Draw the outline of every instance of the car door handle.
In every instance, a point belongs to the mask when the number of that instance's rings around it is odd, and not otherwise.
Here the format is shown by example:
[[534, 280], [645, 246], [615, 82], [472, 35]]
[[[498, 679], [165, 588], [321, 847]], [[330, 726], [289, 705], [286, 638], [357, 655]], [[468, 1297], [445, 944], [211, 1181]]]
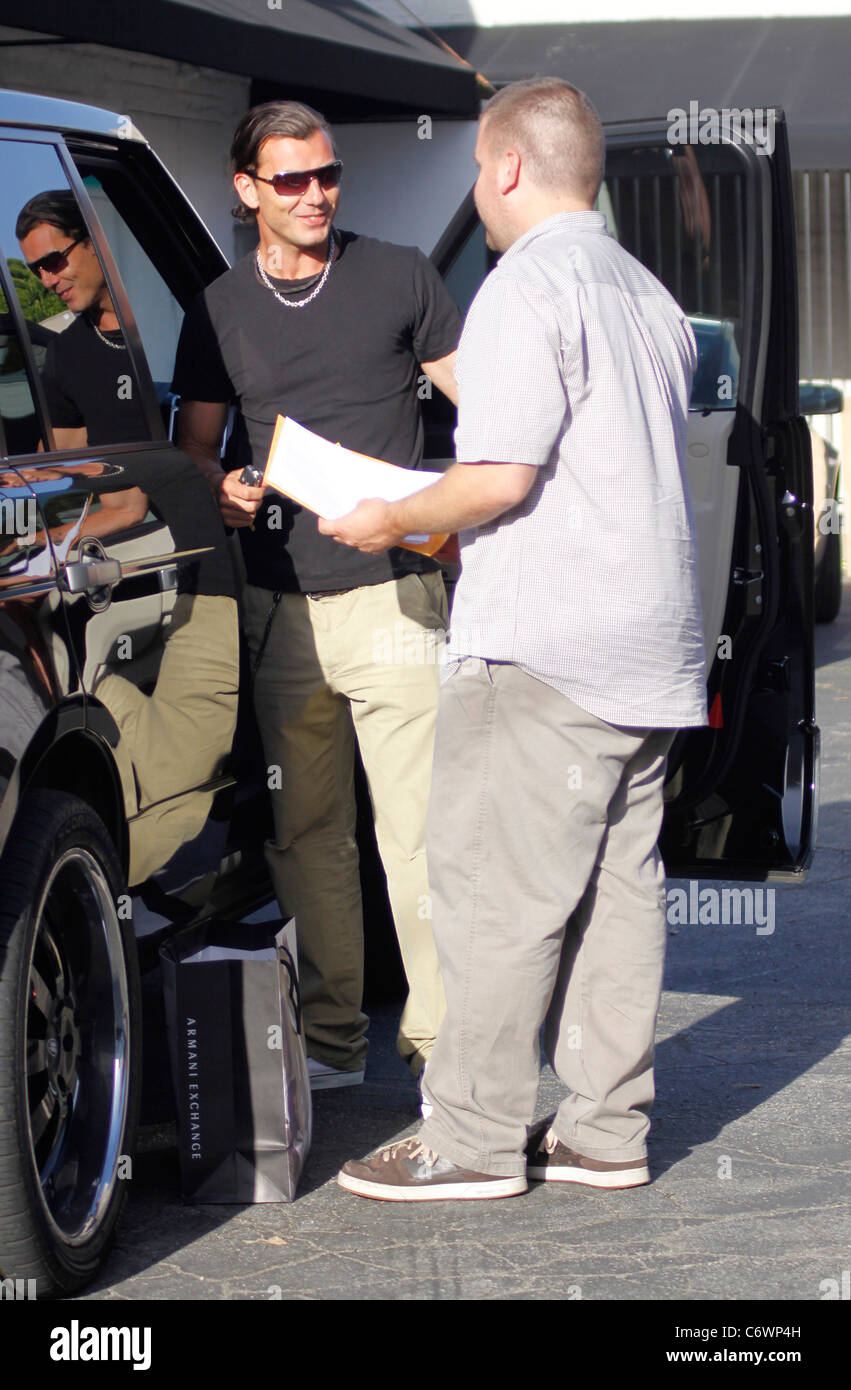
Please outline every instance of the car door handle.
[[[69, 593], [89, 593], [112, 587], [128, 577], [156, 573], [160, 575], [160, 586], [163, 590], [177, 587], [177, 573], [180, 562], [209, 553], [214, 548], [207, 546], [162, 554], [157, 556], [122, 561], [95, 554], [90, 559], [84, 558], [64, 565], [60, 572], [60, 585]], [[99, 544], [89, 537], [85, 540], [88, 545]]]
[[154, 572], [159, 572], [165, 576], [169, 572], [176, 572], [180, 562], [199, 557], [212, 551], [215, 547], [209, 546], [169, 552], [156, 556], [122, 561], [122, 576], [137, 575]]
[[71, 594], [90, 592], [113, 586], [119, 582], [122, 577], [122, 566], [118, 560], [106, 558], [79, 561], [65, 565], [61, 572], [61, 584]]

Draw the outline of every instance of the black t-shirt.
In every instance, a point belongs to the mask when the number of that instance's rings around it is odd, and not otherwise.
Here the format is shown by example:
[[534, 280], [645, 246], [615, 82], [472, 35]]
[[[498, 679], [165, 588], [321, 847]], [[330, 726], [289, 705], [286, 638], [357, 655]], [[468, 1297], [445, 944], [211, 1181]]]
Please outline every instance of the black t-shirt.
[[[421, 465], [423, 433], [417, 390], [420, 362], [436, 360], [454, 351], [460, 334], [460, 315], [434, 266], [419, 250], [339, 231], [340, 253], [316, 299], [302, 308], [285, 307], [259, 278], [253, 252], [206, 289], [187, 311], [177, 351], [173, 390], [186, 400], [239, 403], [240, 413], [228, 467], [265, 466], [277, 414], [287, 415], [333, 443], [412, 469]], [[400, 547], [378, 556], [365, 555], [319, 534], [315, 514], [270, 490], [257, 516], [253, 530], [239, 528], [249, 582], [265, 588], [307, 592], [351, 588], [436, 568], [429, 558]], [[316, 277], [301, 282], [273, 281], [276, 289], [302, 299], [315, 287]]]
[[140, 393], [120, 331], [106, 332], [103, 337], [116, 346], [109, 346], [99, 339], [90, 320], [82, 313], [68, 328], [54, 336], [46, 351], [42, 379], [52, 426], [59, 428], [86, 428], [88, 445], [95, 446], [143, 441], [151, 437], [141, 404]]

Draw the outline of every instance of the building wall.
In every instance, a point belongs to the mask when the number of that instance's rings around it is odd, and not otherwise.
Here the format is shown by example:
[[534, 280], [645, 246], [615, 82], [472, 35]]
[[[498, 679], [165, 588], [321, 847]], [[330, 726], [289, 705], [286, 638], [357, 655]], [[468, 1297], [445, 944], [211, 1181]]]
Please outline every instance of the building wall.
[[403, 245], [417, 245], [429, 255], [449, 221], [473, 185], [477, 173], [473, 158], [478, 126], [474, 121], [439, 121], [425, 117], [418, 121], [381, 123], [339, 123], [334, 126], [335, 144], [344, 164], [339, 226]]
[[[679, 0], [598, 0], [590, 7], [581, 0], [527, 0], [520, 9], [514, 0], [410, 0], [409, 6], [421, 24], [440, 28], [473, 23], [483, 27], [525, 24], [569, 24], [665, 20], [686, 21], [704, 19], [714, 20], [756, 18], [807, 17], [812, 14], [844, 16], [848, 13], [847, 0], [822, 0], [814, 7], [799, 0], [721, 0], [685, 5]], [[394, 0], [360, 0], [367, 6], [397, 24], [418, 27], [416, 21]]]
[[[91, 44], [66, 44], [0, 47], [0, 87], [75, 100], [130, 116], [191, 200], [230, 260], [235, 254], [234, 222], [228, 213], [234, 197], [228, 171], [228, 153], [234, 126], [249, 104], [250, 79], [160, 58]], [[43, 37], [2, 26], [0, 40]]]

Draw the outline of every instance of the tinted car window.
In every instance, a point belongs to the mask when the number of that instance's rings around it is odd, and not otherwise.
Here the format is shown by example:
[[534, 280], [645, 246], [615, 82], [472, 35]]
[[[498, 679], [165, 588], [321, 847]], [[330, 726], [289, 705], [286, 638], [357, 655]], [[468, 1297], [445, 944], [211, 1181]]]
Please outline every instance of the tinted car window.
[[170, 383], [173, 372], [175, 353], [184, 312], [158, 272], [114, 200], [119, 178], [114, 170], [111, 176], [101, 171], [97, 174], [87, 172], [83, 164], [84, 183], [97, 213], [115, 260], [131, 305], [153, 379], [157, 383]]
[[[32, 386], [26, 366], [26, 355], [22, 348], [16, 321], [12, 314], [6, 293], [0, 288], [0, 447], [4, 455], [25, 455], [36, 451], [41, 438], [41, 430]], [[40, 296], [39, 287], [22, 262], [17, 262], [13, 259], [8, 267], [13, 284], [17, 280], [21, 286], [18, 293], [25, 298], [34, 294]], [[32, 331], [45, 341], [34, 341], [35, 358], [43, 362], [48, 334], [48, 329], [37, 330], [34, 324]], [[10, 284], [9, 293], [16, 294]]]
[[747, 256], [747, 229], [744, 214], [744, 177], [736, 151], [730, 146], [659, 146], [610, 149], [598, 205], [606, 215], [609, 232], [656, 275], [690, 316], [700, 356], [690, 401], [693, 409], [730, 410], [736, 407], [745, 308], [745, 267]]
[[[118, 319], [106, 271], [87, 227], [86, 220], [53, 145], [35, 142], [0, 140], [0, 175], [4, 189], [3, 211], [0, 215], [0, 247], [8, 269], [7, 283], [16, 298], [32, 341], [41, 379], [47, 414], [57, 448], [99, 446], [151, 439], [140, 385], [124, 331]], [[33, 451], [34, 440], [21, 439], [21, 452]], [[14, 439], [8, 441], [10, 452], [16, 451]]]
[[[672, 148], [664, 145], [610, 149], [597, 207], [605, 214], [609, 233], [656, 275], [687, 312], [696, 336], [699, 358], [690, 404], [693, 410], [734, 410], [737, 398], [745, 311], [745, 267], [747, 259], [747, 230], [743, 210], [743, 176], [735, 150], [725, 146]], [[483, 225], [475, 222], [445, 274], [446, 283], [462, 313], [466, 313], [479, 286], [498, 258], [487, 248]]]
[[479, 287], [491, 268], [496, 262], [496, 256], [487, 248], [483, 224], [477, 222], [473, 231], [462, 247], [445, 276], [445, 283], [462, 314], [466, 314]]

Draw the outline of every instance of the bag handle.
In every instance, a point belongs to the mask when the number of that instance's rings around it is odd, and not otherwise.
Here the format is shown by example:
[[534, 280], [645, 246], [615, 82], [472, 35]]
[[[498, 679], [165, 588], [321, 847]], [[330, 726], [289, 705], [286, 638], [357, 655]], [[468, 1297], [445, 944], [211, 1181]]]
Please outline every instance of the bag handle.
[[294, 1011], [297, 1030], [300, 1035], [302, 1031], [301, 1002], [299, 982], [294, 962], [290, 953], [286, 946], [281, 945], [277, 948], [279, 961], [286, 971], [289, 981], [288, 992]]

